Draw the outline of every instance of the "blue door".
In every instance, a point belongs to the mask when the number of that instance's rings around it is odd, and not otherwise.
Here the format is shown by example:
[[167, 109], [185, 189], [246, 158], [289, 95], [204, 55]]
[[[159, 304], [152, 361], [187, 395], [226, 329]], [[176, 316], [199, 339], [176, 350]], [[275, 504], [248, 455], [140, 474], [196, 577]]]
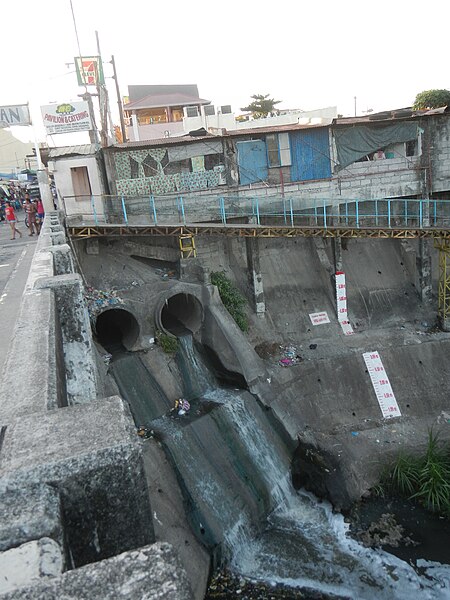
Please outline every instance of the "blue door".
[[238, 157], [239, 179], [241, 185], [246, 185], [263, 181], [267, 181], [268, 177], [268, 170], [266, 146], [264, 141], [260, 140], [254, 140], [250, 141], [242, 141], [236, 143]]
[[310, 129], [294, 132], [290, 132], [291, 158], [292, 162], [291, 171], [291, 181], [298, 181], [331, 178], [331, 169], [328, 128], [324, 128]]

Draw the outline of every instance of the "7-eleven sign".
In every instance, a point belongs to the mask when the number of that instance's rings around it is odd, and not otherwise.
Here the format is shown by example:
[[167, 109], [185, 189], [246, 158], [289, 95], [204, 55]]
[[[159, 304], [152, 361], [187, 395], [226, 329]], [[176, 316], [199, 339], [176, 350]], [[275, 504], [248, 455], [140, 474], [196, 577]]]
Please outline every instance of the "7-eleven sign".
[[101, 58], [97, 56], [92, 57], [75, 57], [75, 62], [78, 84], [83, 86], [87, 85], [92, 86], [96, 86], [100, 84], [104, 84], [104, 76]]

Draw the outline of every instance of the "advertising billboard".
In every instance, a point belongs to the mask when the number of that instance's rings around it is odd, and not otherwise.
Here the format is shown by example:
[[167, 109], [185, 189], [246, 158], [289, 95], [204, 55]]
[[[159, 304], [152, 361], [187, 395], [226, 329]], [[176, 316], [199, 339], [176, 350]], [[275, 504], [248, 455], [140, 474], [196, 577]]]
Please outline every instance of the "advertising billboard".
[[0, 128], [4, 128], [14, 126], [20, 126], [31, 125], [31, 121], [29, 112], [29, 108], [27, 104], [22, 104], [20, 105], [0, 106]]
[[84, 131], [92, 129], [91, 119], [87, 102], [79, 102], [55, 104], [41, 106], [43, 121], [47, 134], [51, 135], [56, 134], [61, 134]]
[[104, 83], [104, 78], [102, 62], [100, 56], [93, 56], [89, 57], [75, 57], [75, 62], [78, 84], [82, 86], [96, 86]]

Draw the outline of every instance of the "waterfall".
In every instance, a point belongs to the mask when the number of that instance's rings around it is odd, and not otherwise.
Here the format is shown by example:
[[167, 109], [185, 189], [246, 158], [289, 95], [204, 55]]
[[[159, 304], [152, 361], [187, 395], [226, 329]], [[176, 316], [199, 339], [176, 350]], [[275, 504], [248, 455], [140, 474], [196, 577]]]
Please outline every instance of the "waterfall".
[[220, 388], [196, 351], [191, 336], [183, 336], [180, 340], [179, 367], [182, 374], [185, 393], [191, 404], [191, 410], [184, 417], [166, 413], [152, 420], [152, 427], [157, 433], [178, 475], [185, 500], [185, 507], [194, 531], [210, 550], [221, 548], [223, 558], [234, 572], [250, 579], [312, 589], [321, 592], [359, 600], [409, 600], [420, 596], [421, 600], [447, 600], [450, 596], [450, 567], [436, 564], [423, 564], [424, 575], [418, 575], [410, 565], [383, 551], [365, 548], [347, 536], [347, 527], [341, 514], [334, 514], [330, 505], [305, 492], [296, 492], [291, 485], [289, 452], [269, 421], [266, 412], [248, 391]]
[[177, 355], [177, 359], [185, 390], [185, 397], [189, 400], [195, 397], [200, 397], [206, 391], [214, 388], [216, 384], [212, 375], [201, 360], [194, 347], [194, 343], [192, 335], [183, 335], [178, 338], [180, 345], [180, 350]]

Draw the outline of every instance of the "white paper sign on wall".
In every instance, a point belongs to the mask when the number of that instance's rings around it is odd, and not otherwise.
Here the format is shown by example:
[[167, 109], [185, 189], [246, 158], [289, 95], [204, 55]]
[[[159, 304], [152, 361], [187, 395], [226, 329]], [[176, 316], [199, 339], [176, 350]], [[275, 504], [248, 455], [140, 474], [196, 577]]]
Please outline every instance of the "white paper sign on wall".
[[362, 354], [369, 373], [373, 387], [375, 392], [384, 418], [400, 417], [401, 414], [390, 383], [378, 352], [377, 351], [373, 351]]
[[326, 311], [322, 311], [324, 312], [313, 313], [309, 314], [309, 316], [311, 321], [314, 326], [327, 323], [331, 323], [330, 322], [328, 315]]

